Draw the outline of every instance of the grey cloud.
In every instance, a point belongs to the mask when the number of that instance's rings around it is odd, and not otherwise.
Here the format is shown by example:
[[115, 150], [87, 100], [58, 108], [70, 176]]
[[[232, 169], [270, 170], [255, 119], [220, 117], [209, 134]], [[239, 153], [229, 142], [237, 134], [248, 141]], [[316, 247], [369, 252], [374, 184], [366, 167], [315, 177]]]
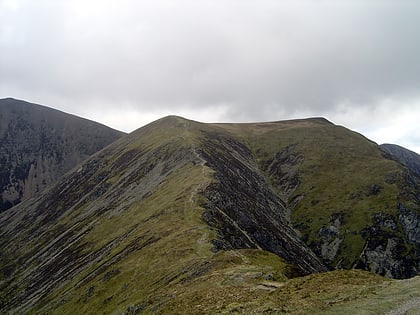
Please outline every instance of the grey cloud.
[[420, 74], [420, 38], [418, 34], [420, 15], [420, 3], [413, 1], [229, 1], [117, 1], [82, 1], [62, 2], [41, 0], [36, 2], [16, 0], [22, 8], [0, 16], [0, 27], [9, 29], [9, 36], [0, 36], [0, 47], [2, 54], [0, 61], [0, 94], [7, 94], [8, 90], [23, 91], [29, 96], [43, 93], [59, 103], [88, 105], [99, 104], [117, 104], [146, 111], [153, 107], [176, 110], [180, 108], [209, 108], [222, 105], [227, 106], [227, 119], [272, 119], [273, 113], [301, 112], [324, 113], [336, 111], [339, 105], [346, 103], [356, 107], [371, 106], [386, 98], [419, 98]]

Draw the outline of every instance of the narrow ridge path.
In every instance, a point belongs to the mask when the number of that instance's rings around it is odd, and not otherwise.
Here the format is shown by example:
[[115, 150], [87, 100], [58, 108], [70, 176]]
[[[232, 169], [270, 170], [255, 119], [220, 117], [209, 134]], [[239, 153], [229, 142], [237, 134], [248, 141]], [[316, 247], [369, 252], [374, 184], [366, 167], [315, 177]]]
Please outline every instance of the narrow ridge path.
[[418, 298], [412, 298], [406, 301], [405, 302], [394, 309], [386, 313], [386, 315], [403, 315], [407, 314], [420, 315], [420, 298], [416, 297]]

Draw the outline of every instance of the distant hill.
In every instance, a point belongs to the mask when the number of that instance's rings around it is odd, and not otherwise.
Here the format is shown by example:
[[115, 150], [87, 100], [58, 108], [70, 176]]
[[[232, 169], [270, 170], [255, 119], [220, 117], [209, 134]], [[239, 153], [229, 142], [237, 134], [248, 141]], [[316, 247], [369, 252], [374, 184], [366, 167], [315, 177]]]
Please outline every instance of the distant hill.
[[0, 99], [0, 212], [5, 210], [25, 199], [37, 195], [47, 187], [57, 181], [60, 177], [89, 156], [121, 137], [123, 133], [100, 124], [46, 107], [10, 98]]
[[379, 146], [388, 153], [395, 159], [405, 166], [418, 175], [420, 175], [420, 155], [412, 151], [400, 146], [393, 144], [383, 144]]
[[[89, 158], [63, 177], [50, 189], [0, 214], [0, 309], [12, 313], [93, 314], [99, 311], [106, 314], [173, 313], [209, 314], [220, 313], [324, 313], [329, 309], [333, 313], [360, 313], [364, 310], [386, 310], [410, 298], [417, 298], [418, 279], [395, 282], [382, 278], [410, 278], [420, 273], [420, 178], [383, 152], [380, 147], [359, 134], [320, 118], [249, 124], [205, 124], [170, 115], [141, 128], [121, 138]], [[369, 271], [353, 271], [353, 267]]]

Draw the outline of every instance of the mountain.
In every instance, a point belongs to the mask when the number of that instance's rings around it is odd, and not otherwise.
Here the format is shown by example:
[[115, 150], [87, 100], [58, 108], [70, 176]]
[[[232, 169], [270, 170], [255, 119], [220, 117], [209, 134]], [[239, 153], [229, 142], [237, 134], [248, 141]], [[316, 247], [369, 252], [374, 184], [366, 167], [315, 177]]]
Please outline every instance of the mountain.
[[379, 146], [382, 148], [380, 149], [382, 149], [388, 153], [395, 159], [405, 166], [418, 175], [420, 175], [420, 155], [412, 151], [400, 146], [393, 144], [383, 144]]
[[38, 194], [47, 187], [57, 181], [60, 177], [89, 156], [121, 137], [123, 133], [94, 122], [39, 105], [33, 104], [10, 98], [0, 99], [0, 213], [23, 200]]
[[[0, 214], [0, 309], [14, 313], [104, 313], [212, 313], [313, 312], [347, 305], [353, 310], [359, 297], [385, 299], [387, 287], [398, 293], [403, 288], [418, 289], [419, 280], [394, 282], [373, 274], [352, 270], [325, 272], [329, 269], [363, 269], [392, 278], [409, 278], [419, 273], [419, 178], [387, 155], [374, 143], [360, 135], [321, 118], [253, 124], [204, 124], [169, 115], [117, 140], [89, 158], [47, 191]], [[408, 296], [401, 293], [388, 300], [397, 304]]]
[[259, 170], [264, 174], [290, 211], [292, 224], [301, 234], [303, 241], [331, 268], [361, 268], [390, 277], [399, 278], [411, 277], [419, 272], [420, 218], [420, 184], [419, 177], [385, 155], [379, 146], [360, 135], [340, 126], [336, 126], [321, 117], [307, 120], [284, 121], [275, 123], [219, 125], [241, 139], [252, 151]]

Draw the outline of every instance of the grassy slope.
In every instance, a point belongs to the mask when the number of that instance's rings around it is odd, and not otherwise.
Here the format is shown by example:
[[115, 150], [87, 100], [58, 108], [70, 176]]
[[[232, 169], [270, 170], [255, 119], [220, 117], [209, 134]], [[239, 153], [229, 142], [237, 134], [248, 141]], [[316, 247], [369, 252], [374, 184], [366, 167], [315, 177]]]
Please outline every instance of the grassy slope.
[[[148, 301], [150, 295], [155, 295], [194, 273], [200, 272], [206, 266], [208, 257], [212, 255], [210, 241], [214, 233], [201, 221], [201, 210], [199, 192], [211, 179], [211, 171], [204, 166], [188, 161], [180, 161], [182, 165], [175, 170], [146, 197], [131, 204], [126, 210], [116, 213], [108, 212], [97, 219], [93, 228], [87, 233], [82, 242], [87, 244], [84, 249], [85, 255], [100, 250], [113, 242], [112, 250], [104, 257], [84, 270], [75, 277], [66, 281], [40, 305], [36, 307], [37, 311], [49, 311], [56, 314], [71, 313], [94, 313], [98, 310], [108, 313], [125, 311], [129, 305], [134, 305]], [[108, 167], [112, 169], [114, 162], [128, 151], [138, 149], [149, 153], [168, 143], [170, 148], [177, 149], [194, 145], [194, 136], [183, 128], [173, 128], [169, 126], [163, 133], [145, 132], [142, 138], [129, 144], [108, 162]], [[111, 185], [118, 187], [120, 181], [124, 181], [124, 174], [115, 173], [110, 176]], [[63, 217], [58, 224], [65, 224], [69, 217]], [[168, 156], [173, 152], [167, 151]]]
[[[97, 214], [92, 227], [78, 242], [83, 247], [83, 256], [111, 247], [105, 254], [81, 267], [79, 273], [64, 280], [31, 309], [31, 313], [70, 314], [78, 313], [91, 314], [146, 313], [246, 313], [321, 313], [331, 310], [347, 311], [350, 315], [353, 308], [374, 308], [373, 314], [380, 313], [385, 307], [373, 303], [386, 299], [389, 305], [395, 305], [407, 297], [407, 290], [418, 290], [420, 281], [407, 282], [389, 281], [375, 275], [359, 271], [339, 271], [288, 280], [288, 276], [293, 273], [293, 267], [287, 265], [278, 256], [259, 250], [240, 250], [212, 253], [210, 241], [214, 238], [214, 233], [201, 219], [203, 201], [199, 193], [212, 179], [212, 171], [201, 164], [200, 159], [180, 159], [176, 168], [145, 196], [129, 203], [128, 208], [113, 204], [111, 211]], [[221, 132], [238, 133], [251, 148], [265, 154], [257, 157], [261, 162], [289, 144], [296, 144], [296, 148], [304, 153], [314, 149], [313, 137], [317, 135], [327, 143], [330, 133], [323, 129], [332, 127], [309, 123], [306, 127], [315, 129], [305, 131], [286, 125], [243, 125], [205, 126], [174, 118], [156, 123], [156, 128], [144, 128], [117, 143], [112, 155], [104, 154], [107, 163], [90, 178], [106, 173], [108, 192], [93, 203], [80, 203], [58, 219], [56, 226], [71, 226], [92, 209], [96, 207], [95, 203], [104, 204], [113, 191], [121, 191], [122, 195], [128, 194], [125, 170], [130, 168], [130, 164], [119, 167], [123, 157], [133, 151], [140, 152], [149, 158], [159, 160], [154, 151], [169, 157], [175, 156], [180, 149], [185, 148], [191, 153], [200, 140], [197, 129], [216, 128]], [[332, 171], [327, 180], [321, 177], [316, 181], [318, 172], [329, 172], [328, 168], [314, 171], [313, 166], [320, 159], [328, 159], [328, 151], [318, 150], [319, 156], [306, 157], [301, 170], [302, 183], [296, 195], [312, 186], [337, 194], [337, 205], [341, 206], [339, 197], [370, 185], [366, 178], [360, 178], [357, 186], [348, 188], [344, 194], [341, 189], [334, 190], [335, 182], [343, 179]], [[309, 207], [313, 214], [320, 213], [313, 222], [315, 228], [328, 221], [328, 216], [339, 208], [323, 209], [321, 200], [316, 207]], [[311, 201], [305, 197], [293, 214], [298, 221], [298, 212], [303, 218]], [[347, 142], [338, 153], [346, 157]], [[357, 223], [348, 222], [346, 228], [358, 228]], [[360, 136], [354, 135], [354, 145], [359, 145]], [[375, 183], [381, 184], [382, 175], [378, 175], [378, 181], [372, 174]], [[345, 169], [346, 164], [344, 160], [336, 166]], [[348, 176], [356, 176], [350, 168]], [[365, 150], [374, 150], [367, 143]], [[302, 141], [296, 143], [297, 135]], [[312, 178], [309, 183], [304, 178]], [[398, 293], [399, 288], [406, 290]], [[391, 298], [388, 292], [394, 292]], [[51, 234], [55, 228], [51, 226]]]
[[[190, 314], [341, 314], [382, 314], [397, 307], [410, 299], [420, 298], [420, 277], [407, 280], [389, 280], [364, 271], [354, 270], [329, 272], [291, 279], [286, 279], [287, 267], [276, 257], [269, 253], [255, 250], [242, 250], [222, 253], [219, 258], [223, 263], [206, 274], [189, 282], [177, 285], [165, 296], [167, 303], [157, 308], [145, 307], [145, 313], [182, 314], [186, 312]], [[274, 274], [275, 280], [267, 280], [269, 274]]]
[[[232, 300], [230, 289], [233, 284], [233, 290], [246, 279], [247, 285], [256, 286], [268, 276], [272, 279], [284, 281], [295, 270], [273, 254], [258, 250], [246, 250], [215, 253], [211, 251], [210, 240], [215, 237], [214, 232], [201, 220], [202, 202], [199, 192], [212, 180], [212, 172], [197, 159], [194, 163], [188, 162], [171, 174], [146, 198], [138, 201], [122, 212], [107, 214], [98, 218], [94, 226], [83, 239], [85, 256], [98, 251], [112, 243], [119, 243], [104, 257], [90, 265], [74, 277], [64, 282], [32, 310], [36, 312], [48, 312], [54, 314], [69, 314], [73, 313], [96, 314], [100, 309], [103, 314], [127, 312], [144, 309], [148, 312], [183, 312], [187, 309], [194, 308], [198, 300], [210, 298], [214, 291], [214, 297], [219, 300], [221, 293], [226, 304]], [[124, 179], [124, 174], [114, 173], [114, 164], [129, 151], [137, 150], [150, 152], [168, 144], [173, 149], [187, 148], [193, 151], [200, 140], [198, 129], [207, 131], [211, 127], [181, 120], [175, 122], [175, 126], [159, 126], [158, 130], [141, 130], [141, 136], [133, 136], [134, 140], [127, 140], [127, 145], [121, 145], [121, 149], [116, 156], [108, 156], [106, 166], [99, 171], [107, 173], [108, 182], [117, 188]], [[77, 216], [71, 214], [60, 219], [58, 225], [66, 225]], [[133, 248], [134, 243], [136, 249], [131, 252], [127, 248]], [[87, 211], [88, 206], [83, 206], [83, 211]], [[242, 297], [247, 299], [251, 297], [247, 294]], [[165, 152], [169, 155], [176, 152]], [[256, 300], [262, 296], [256, 295]]]
[[[329, 225], [331, 216], [335, 214], [342, 218], [342, 225], [340, 229], [340, 238], [344, 238], [339, 253], [332, 263], [333, 267], [339, 262], [341, 267], [350, 268], [361, 252], [365, 241], [361, 234], [362, 230], [372, 224], [372, 215], [378, 213], [391, 213], [396, 217], [396, 208], [398, 197], [397, 180], [391, 181], [386, 179], [398, 178], [402, 170], [400, 166], [393, 161], [384, 159], [377, 145], [360, 135], [340, 126], [336, 126], [322, 119], [288, 121], [275, 123], [232, 125], [220, 125], [242, 139], [253, 151], [263, 171], [264, 165], [278, 153], [289, 147], [296, 154], [302, 154], [304, 158], [298, 170], [299, 186], [286, 202], [291, 203], [296, 198], [300, 199], [291, 214], [292, 220], [301, 232], [307, 244], [312, 244], [319, 239], [318, 232], [321, 227]], [[381, 188], [377, 195], [368, 193], [373, 184]], [[272, 180], [274, 187], [277, 179], [275, 175], [267, 174]]]

